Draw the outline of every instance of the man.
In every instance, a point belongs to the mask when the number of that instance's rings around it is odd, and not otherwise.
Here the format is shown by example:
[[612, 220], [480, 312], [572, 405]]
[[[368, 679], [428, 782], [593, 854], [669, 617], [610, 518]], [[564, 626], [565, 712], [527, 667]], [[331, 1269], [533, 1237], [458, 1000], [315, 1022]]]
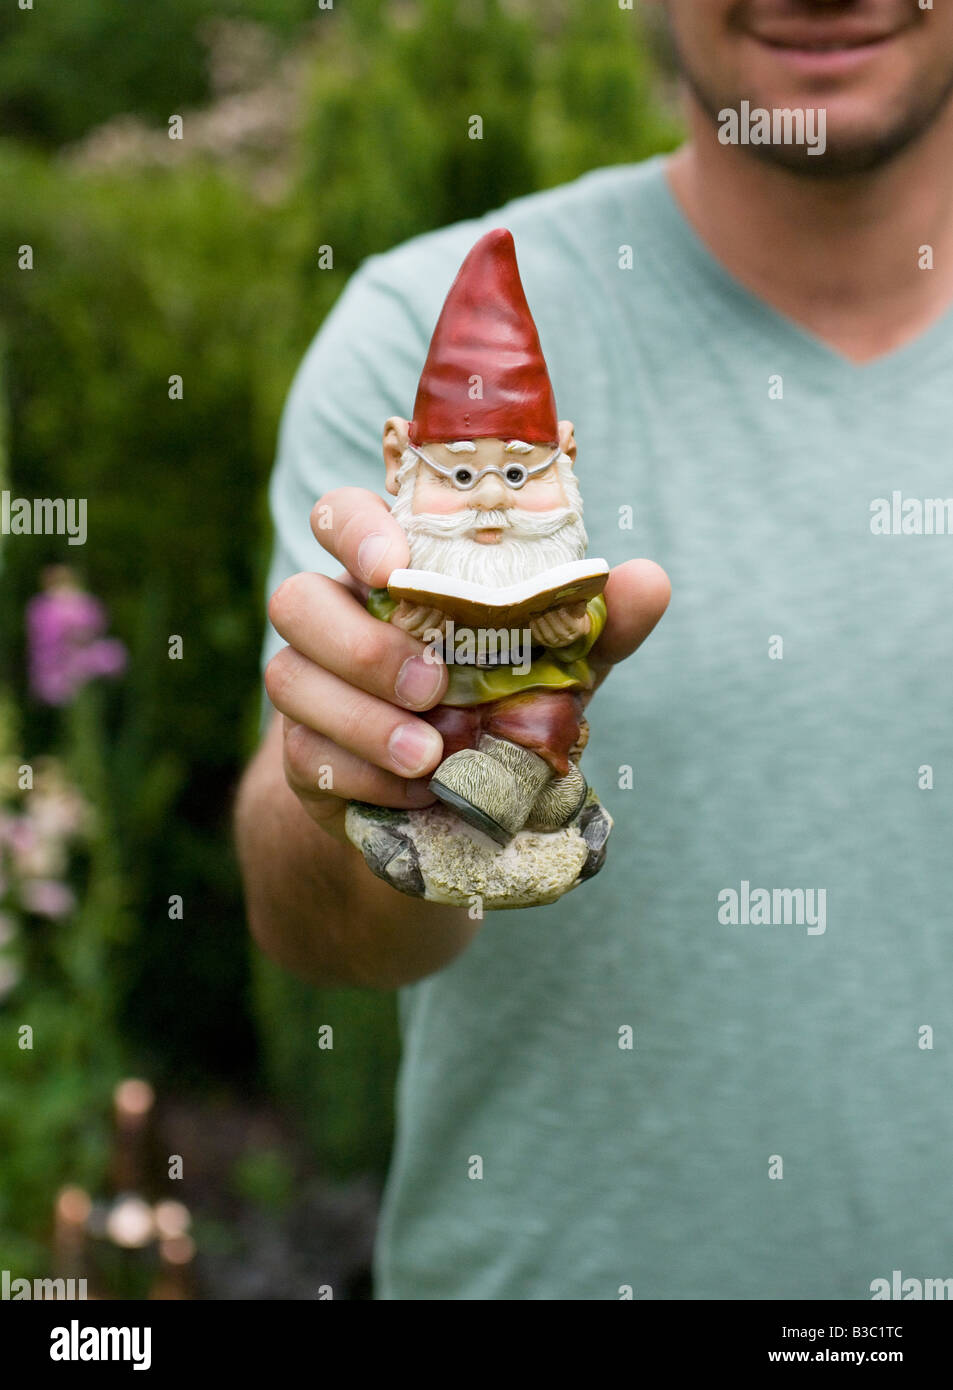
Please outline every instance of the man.
[[[376, 1258], [380, 1298], [871, 1298], [893, 1274], [948, 1276], [952, 1233], [943, 1156], [951, 1147], [949, 856], [952, 535], [918, 533], [915, 520], [949, 492], [953, 396], [953, 10], [902, 0], [671, 0], [665, 7], [689, 93], [690, 142], [671, 159], [605, 170], [372, 258], [354, 279], [309, 352], [288, 404], [272, 497], [278, 527], [266, 684], [277, 713], [243, 785], [237, 816], [253, 933], [263, 949], [310, 978], [400, 987], [403, 1055], [398, 1127]], [[406, 543], [376, 496], [379, 423], [410, 399], [439, 303], [465, 250], [483, 229], [511, 227], [556, 393], [592, 463], [594, 487], [583, 477], [591, 550], [616, 564], [607, 591], [609, 620], [589, 659], [604, 676], [648, 636], [668, 601], [666, 576], [632, 552], [650, 548], [672, 576], [673, 606], [638, 659], [614, 669], [591, 703], [587, 770], [616, 819], [604, 872], [552, 907], [473, 922], [391, 894], [340, 843], [345, 798], [420, 805], [441, 741], [413, 712], [439, 704], [447, 674], [421, 661], [412, 638], [371, 620], [357, 597], [407, 561]], [[721, 111], [824, 110], [826, 148], [723, 142]], [[330, 488], [334, 525], [314, 543], [305, 521], [316, 497]], [[317, 790], [318, 767], [333, 764], [336, 794]]]

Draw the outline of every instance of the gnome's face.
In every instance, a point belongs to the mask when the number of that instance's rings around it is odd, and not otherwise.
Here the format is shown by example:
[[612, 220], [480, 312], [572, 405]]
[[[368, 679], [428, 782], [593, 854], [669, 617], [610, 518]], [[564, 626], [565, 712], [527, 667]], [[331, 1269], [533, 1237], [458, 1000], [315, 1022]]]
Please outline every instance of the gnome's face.
[[[557, 420], [555, 400], [538, 335], [519, 275], [511, 232], [499, 227], [485, 234], [471, 249], [450, 288], [431, 339], [410, 422], [392, 416], [385, 426], [384, 454], [388, 469], [387, 488], [397, 497], [392, 512], [407, 533], [413, 568], [433, 570], [491, 587], [503, 587], [584, 555], [587, 543], [578, 488], [571, 470], [575, 451], [571, 422]], [[534, 475], [533, 467], [553, 460]]]
[[[412, 568], [432, 570], [490, 587], [505, 587], [555, 566], [584, 557], [588, 539], [582, 522], [582, 503], [569, 455], [563, 451], [545, 471], [527, 478], [521, 487], [513, 487], [496, 472], [488, 472], [470, 488], [461, 488], [406, 449], [396, 474], [397, 496], [392, 512], [407, 534]], [[439, 464], [454, 471], [464, 467], [474, 475], [493, 465], [505, 471], [515, 461], [529, 469], [553, 455], [553, 446], [490, 438], [426, 444], [421, 450]]]
[[[433, 442], [422, 446], [427, 456], [450, 471], [468, 470], [471, 476], [479, 479], [470, 490], [461, 489], [450, 479], [425, 466], [418, 471], [412, 510], [415, 514], [460, 512], [468, 508], [489, 512], [516, 506], [528, 512], [541, 512], [569, 506], [561, 475], [554, 460], [543, 472], [533, 474], [531, 470], [553, 456], [553, 445], [530, 445], [526, 441], [488, 438], [447, 443]], [[505, 475], [508, 465], [520, 465], [531, 473], [520, 488], [508, 486]], [[473, 539], [482, 544], [497, 544], [502, 540], [497, 528], [478, 528]], [[496, 466], [504, 473], [487, 472], [479, 478], [481, 470]]]

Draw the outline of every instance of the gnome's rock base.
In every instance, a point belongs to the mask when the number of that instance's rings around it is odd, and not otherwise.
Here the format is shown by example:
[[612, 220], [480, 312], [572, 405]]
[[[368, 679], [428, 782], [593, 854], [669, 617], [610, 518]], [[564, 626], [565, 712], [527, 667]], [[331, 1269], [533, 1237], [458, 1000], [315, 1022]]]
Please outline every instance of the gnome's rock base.
[[442, 804], [416, 811], [400, 811], [354, 802], [347, 807], [346, 830], [350, 841], [361, 850], [371, 871], [403, 893], [452, 906], [470, 906], [477, 894], [485, 911], [550, 904], [598, 872], [603, 865], [612, 819], [591, 789], [577, 818], [565, 828], [551, 832], [519, 831], [504, 848], [463, 822], [454, 812]]

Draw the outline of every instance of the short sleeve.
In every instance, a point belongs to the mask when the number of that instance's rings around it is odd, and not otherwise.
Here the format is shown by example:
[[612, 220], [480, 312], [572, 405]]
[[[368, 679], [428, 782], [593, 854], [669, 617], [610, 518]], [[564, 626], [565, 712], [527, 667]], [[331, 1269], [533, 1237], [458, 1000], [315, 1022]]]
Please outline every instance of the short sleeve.
[[[343, 484], [367, 488], [386, 498], [382, 449], [383, 424], [391, 414], [410, 416], [428, 340], [424, 323], [407, 307], [410, 294], [399, 286], [387, 256], [371, 257], [353, 276], [311, 344], [295, 376], [282, 414], [276, 460], [268, 490], [274, 540], [266, 584], [265, 602], [284, 579], [303, 570], [335, 576], [341, 572], [340, 563], [317, 543], [310, 528], [310, 513], [319, 496]], [[261, 660], [262, 669], [284, 642], [267, 621]], [[272, 708], [262, 688], [261, 733], [270, 721]]]

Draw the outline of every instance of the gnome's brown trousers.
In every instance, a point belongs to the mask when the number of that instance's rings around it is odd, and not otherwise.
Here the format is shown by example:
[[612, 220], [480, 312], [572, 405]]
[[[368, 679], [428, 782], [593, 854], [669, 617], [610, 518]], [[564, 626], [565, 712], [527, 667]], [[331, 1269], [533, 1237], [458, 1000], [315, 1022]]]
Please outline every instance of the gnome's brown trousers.
[[421, 717], [437, 729], [443, 738], [445, 758], [462, 749], [476, 748], [483, 733], [506, 740], [535, 753], [546, 761], [560, 778], [569, 772], [570, 755], [577, 755], [585, 745], [588, 729], [582, 714], [582, 701], [578, 692], [533, 690], [486, 703], [462, 707], [441, 705], [423, 713]]

